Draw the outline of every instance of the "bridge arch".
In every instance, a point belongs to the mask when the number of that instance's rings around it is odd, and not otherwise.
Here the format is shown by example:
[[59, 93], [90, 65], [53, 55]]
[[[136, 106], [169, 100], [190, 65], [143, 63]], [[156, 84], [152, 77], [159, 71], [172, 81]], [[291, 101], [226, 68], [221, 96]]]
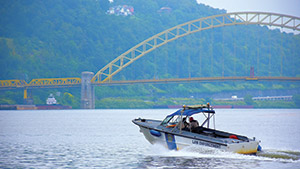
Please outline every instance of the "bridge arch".
[[151, 37], [138, 44], [116, 58], [105, 66], [95, 74], [91, 81], [94, 84], [100, 84], [106, 82], [110, 82], [113, 76], [132, 63], [141, 57], [150, 52], [172, 41], [184, 36], [201, 31], [214, 28], [227, 26], [238, 25], [253, 25], [257, 24], [262, 25], [273, 26], [291, 29], [298, 31], [300, 31], [300, 18], [298, 17], [280, 14], [276, 13], [262, 12], [236, 12], [232, 13], [228, 13], [201, 18], [181, 24], [166, 30]]

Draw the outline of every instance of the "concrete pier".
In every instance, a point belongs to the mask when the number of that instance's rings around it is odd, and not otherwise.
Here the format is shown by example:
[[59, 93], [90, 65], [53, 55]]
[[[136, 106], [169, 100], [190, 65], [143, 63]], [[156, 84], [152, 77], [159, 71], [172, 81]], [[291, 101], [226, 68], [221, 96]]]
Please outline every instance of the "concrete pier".
[[27, 89], [29, 88], [24, 88], [24, 92], [23, 101], [25, 105], [34, 105], [34, 101], [32, 97], [32, 94], [30, 90]]
[[92, 77], [93, 79], [94, 73], [92, 72], [82, 72], [81, 77], [81, 108], [84, 109], [94, 109], [95, 107], [95, 95], [94, 86], [92, 86], [91, 81]]

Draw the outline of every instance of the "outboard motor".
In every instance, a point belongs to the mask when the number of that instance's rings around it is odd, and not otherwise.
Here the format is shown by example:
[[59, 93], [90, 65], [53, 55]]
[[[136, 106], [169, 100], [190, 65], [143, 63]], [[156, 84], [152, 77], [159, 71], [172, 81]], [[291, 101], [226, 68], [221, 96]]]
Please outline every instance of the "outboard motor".
[[262, 151], [262, 147], [259, 145], [258, 144], [257, 151]]

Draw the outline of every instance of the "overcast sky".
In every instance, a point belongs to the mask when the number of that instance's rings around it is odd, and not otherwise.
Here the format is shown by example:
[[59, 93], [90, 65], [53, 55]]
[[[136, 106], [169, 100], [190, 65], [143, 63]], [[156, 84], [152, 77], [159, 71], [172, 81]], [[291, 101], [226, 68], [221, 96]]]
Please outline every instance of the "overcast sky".
[[219, 8], [227, 10], [227, 12], [251, 11], [270, 12], [271, 12], [290, 15], [300, 17], [300, 0], [197, 0], [198, 2], [211, 6], [215, 8]]

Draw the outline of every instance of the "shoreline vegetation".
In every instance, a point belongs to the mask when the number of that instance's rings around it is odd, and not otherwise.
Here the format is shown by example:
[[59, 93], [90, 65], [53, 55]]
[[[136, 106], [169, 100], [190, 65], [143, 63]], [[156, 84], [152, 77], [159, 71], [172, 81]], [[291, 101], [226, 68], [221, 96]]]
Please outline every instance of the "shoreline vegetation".
[[120, 97], [116, 98], [105, 98], [96, 101], [96, 109], [102, 108], [107, 109], [135, 109], [150, 108], [148, 109], [155, 108], [178, 108], [184, 105], [192, 105], [205, 104], [208, 102], [213, 106], [217, 108], [299, 108], [299, 105], [296, 104], [295, 101], [284, 101], [280, 100], [274, 101], [255, 101], [254, 100], [252, 104], [248, 104], [244, 101], [217, 101], [210, 99], [206, 101], [205, 99], [183, 98], [161, 98], [155, 101], [151, 100], [146, 100], [134, 98], [123, 98]]
[[[297, 93], [298, 89], [290, 91], [286, 90], [284, 91], [279, 91], [277, 96], [288, 97], [290, 98], [287, 100], [255, 100], [258, 95], [252, 96], [258, 92], [252, 91], [252, 94], [247, 94], [246, 92], [250, 93], [250, 91], [237, 91], [233, 90], [229, 93], [235, 93], [238, 95], [232, 95], [231, 98], [224, 96], [230, 94], [222, 92], [218, 93], [200, 93], [186, 92], [178, 93], [170, 87], [163, 91], [159, 92], [150, 92], [147, 90], [141, 90], [141, 86], [135, 88], [127, 86], [129, 87], [124, 87], [102, 88], [102, 90], [96, 89], [95, 109], [141, 109], [164, 108], [177, 108], [183, 105], [196, 105], [209, 103], [216, 108], [300, 108], [300, 94], [291, 94], [293, 91]], [[32, 90], [32, 105], [41, 105], [46, 104], [46, 100], [50, 93], [53, 93], [58, 104], [65, 106], [69, 106], [75, 109], [80, 109], [80, 89], [65, 89], [61, 90], [55, 89]], [[2, 93], [0, 99], [0, 105], [24, 105], [22, 97], [22, 91], [21, 90], [14, 92], [8, 91]], [[276, 90], [269, 92], [270, 93], [276, 93]], [[282, 96], [282, 92], [286, 94], [286, 96]], [[257, 91], [263, 93], [265, 91]], [[219, 93], [219, 97], [215, 95]]]
[[[288, 101], [284, 100], [275, 100], [271, 101], [271, 100], [250, 101], [246, 99], [242, 101], [222, 101], [216, 100], [209, 98], [203, 99], [205, 98], [179, 98], [169, 97], [155, 98], [143, 97], [139, 98], [117, 97], [106, 97], [96, 101], [95, 105], [97, 109], [166, 109], [170, 109], [174, 108], [175, 109], [180, 108], [184, 105], [194, 105], [205, 104], [210, 103], [211, 106], [215, 108], [226, 109], [236, 109], [241, 108], [241, 109], [245, 108], [250, 109], [262, 108], [271, 109], [286, 108], [291, 109], [300, 108], [300, 95], [294, 95], [292, 100]], [[80, 109], [79, 101], [74, 101], [66, 102], [65, 100], [61, 106], [68, 107], [68, 109]], [[4, 107], [10, 107], [14, 106], [16, 107], [21, 106], [23, 110], [30, 109], [30, 106], [36, 106], [34, 105], [10, 104], [0, 104], [2, 110], [10, 110]], [[54, 108], [57, 109], [65, 109], [63, 108]]]

